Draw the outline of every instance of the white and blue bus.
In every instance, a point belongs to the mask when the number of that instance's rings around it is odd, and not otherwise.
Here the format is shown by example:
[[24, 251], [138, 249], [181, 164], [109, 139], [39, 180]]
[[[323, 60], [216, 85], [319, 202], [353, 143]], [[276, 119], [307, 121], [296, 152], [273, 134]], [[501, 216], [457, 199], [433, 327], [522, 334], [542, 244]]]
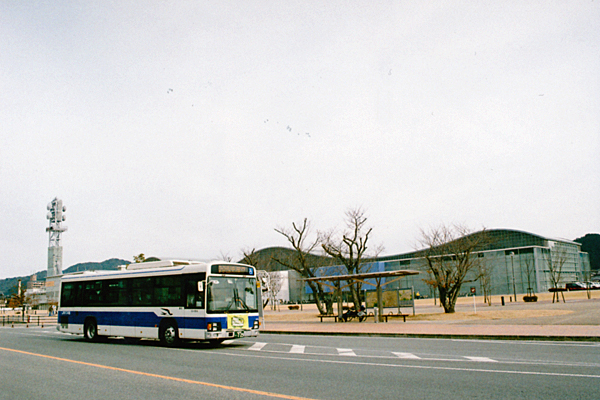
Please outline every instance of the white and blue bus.
[[259, 317], [260, 295], [255, 268], [248, 265], [224, 262], [213, 262], [209, 263], [170, 260], [129, 264], [118, 271], [101, 271], [67, 274], [62, 277], [58, 313], [58, 329], [63, 332], [82, 334], [87, 341], [96, 341], [109, 336], [119, 336], [131, 341], [147, 338], [159, 339], [163, 345], [174, 346], [181, 340], [196, 340], [217, 342], [247, 336], [257, 336], [259, 332]]

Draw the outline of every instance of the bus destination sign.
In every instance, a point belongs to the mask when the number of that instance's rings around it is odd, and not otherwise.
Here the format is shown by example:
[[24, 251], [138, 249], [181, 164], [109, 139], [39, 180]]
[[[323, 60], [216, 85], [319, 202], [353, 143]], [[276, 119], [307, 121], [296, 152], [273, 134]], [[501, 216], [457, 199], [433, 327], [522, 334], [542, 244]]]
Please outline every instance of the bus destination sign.
[[236, 265], [212, 265], [212, 273], [219, 274], [232, 274], [249, 275], [253, 275], [253, 268], [251, 267]]

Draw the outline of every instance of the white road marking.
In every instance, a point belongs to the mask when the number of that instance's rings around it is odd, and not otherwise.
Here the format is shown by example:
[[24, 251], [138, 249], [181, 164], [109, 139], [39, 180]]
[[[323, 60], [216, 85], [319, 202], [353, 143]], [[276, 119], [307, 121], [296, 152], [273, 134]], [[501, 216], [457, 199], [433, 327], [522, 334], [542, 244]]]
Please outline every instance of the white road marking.
[[289, 353], [302, 354], [303, 354], [305, 350], [305, 346], [301, 345], [293, 345]]
[[250, 350], [255, 351], [259, 351], [264, 347], [268, 344], [267, 343], [261, 342], [257, 342], [249, 348], [247, 349]]
[[481, 362], [497, 362], [497, 361], [487, 357], [478, 357], [464, 356], [464, 358], [465, 358], [472, 361]]
[[343, 356], [356, 356], [356, 355], [352, 349], [338, 348], [337, 347], [338, 355]]
[[422, 358], [411, 353], [401, 352], [392, 352], [392, 354], [393, 354], [400, 358], [405, 359], [420, 359]]

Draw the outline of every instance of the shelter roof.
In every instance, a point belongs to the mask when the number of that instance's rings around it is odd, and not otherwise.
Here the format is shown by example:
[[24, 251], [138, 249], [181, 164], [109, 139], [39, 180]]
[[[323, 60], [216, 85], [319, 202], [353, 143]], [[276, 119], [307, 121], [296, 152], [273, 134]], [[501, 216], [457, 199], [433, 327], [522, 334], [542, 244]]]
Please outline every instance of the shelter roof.
[[307, 281], [337, 281], [360, 280], [376, 278], [391, 277], [399, 277], [411, 275], [415, 275], [420, 273], [419, 271], [411, 270], [396, 270], [394, 271], [388, 271], [365, 273], [345, 275], [337, 275], [320, 277], [306, 278], [302, 280]]

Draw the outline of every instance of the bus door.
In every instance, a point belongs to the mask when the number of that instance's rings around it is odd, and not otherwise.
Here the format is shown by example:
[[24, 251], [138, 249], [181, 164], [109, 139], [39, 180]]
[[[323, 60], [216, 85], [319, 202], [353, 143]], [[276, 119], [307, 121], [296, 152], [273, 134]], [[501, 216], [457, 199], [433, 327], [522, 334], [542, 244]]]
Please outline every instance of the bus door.
[[194, 335], [191, 330], [206, 330], [205, 313], [205, 308], [206, 276], [203, 272], [202, 274], [196, 274], [184, 275], [185, 293], [184, 326], [179, 326], [189, 332], [185, 335], [191, 338], [190, 334], [194, 337], [198, 337], [198, 331]]

